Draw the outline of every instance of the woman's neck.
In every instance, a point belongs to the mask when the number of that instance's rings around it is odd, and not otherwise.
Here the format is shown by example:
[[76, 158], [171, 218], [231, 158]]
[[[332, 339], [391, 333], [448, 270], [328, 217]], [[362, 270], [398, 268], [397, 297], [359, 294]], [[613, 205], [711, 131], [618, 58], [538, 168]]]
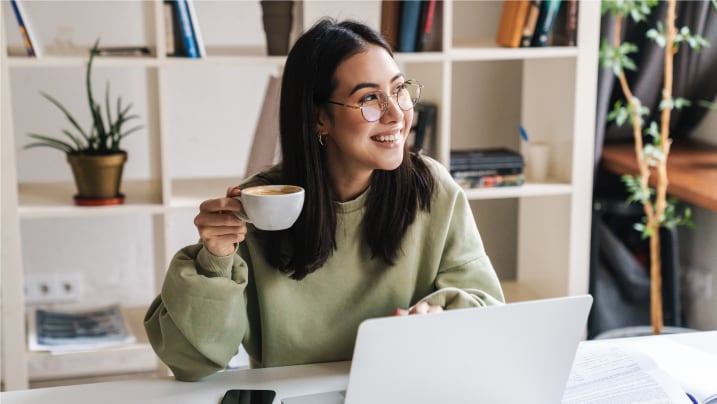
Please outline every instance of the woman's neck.
[[330, 173], [331, 181], [331, 186], [334, 199], [339, 202], [346, 202], [354, 199], [366, 191], [370, 183], [371, 171], [368, 171], [359, 175], [348, 175], [344, 174], [338, 175], [335, 173]]

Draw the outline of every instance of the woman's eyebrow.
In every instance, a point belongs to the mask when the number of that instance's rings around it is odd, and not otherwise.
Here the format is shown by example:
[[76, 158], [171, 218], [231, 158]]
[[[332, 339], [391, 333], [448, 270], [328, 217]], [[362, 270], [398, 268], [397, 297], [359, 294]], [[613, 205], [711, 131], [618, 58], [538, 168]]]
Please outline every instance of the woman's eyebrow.
[[[364, 88], [379, 88], [379, 85], [374, 83], [360, 83], [353, 87], [353, 88], [349, 94], [350, 95], [354, 94], [355, 92]], [[390, 81], [393, 82], [405, 76], [404, 75], [403, 73], [399, 73], [392, 77]]]

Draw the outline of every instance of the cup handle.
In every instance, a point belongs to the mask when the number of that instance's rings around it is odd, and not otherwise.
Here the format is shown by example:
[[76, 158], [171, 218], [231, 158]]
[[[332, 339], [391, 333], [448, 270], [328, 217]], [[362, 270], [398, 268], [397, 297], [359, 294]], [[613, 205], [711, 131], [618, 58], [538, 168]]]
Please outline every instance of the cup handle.
[[[237, 211], [233, 212], [235, 216], [248, 223], [252, 223], [252, 222], [248, 217], [244, 211], [243, 210], [241, 211]], [[240, 196], [233, 197], [241, 202], [241, 196]]]

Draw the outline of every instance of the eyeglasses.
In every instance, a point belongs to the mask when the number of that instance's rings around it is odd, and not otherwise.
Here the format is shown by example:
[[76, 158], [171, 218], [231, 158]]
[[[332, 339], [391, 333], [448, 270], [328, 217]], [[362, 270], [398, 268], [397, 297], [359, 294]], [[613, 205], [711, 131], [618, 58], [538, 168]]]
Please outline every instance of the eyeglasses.
[[[350, 105], [333, 101], [327, 101], [328, 103], [355, 109], [360, 109], [364, 119], [369, 122], [376, 122], [384, 115], [388, 108], [389, 96], [385, 92], [378, 90], [368, 94], [362, 98], [359, 105]], [[423, 86], [416, 80], [407, 80], [390, 95], [395, 98], [397, 104], [401, 110], [407, 111], [413, 108], [419, 100]]]

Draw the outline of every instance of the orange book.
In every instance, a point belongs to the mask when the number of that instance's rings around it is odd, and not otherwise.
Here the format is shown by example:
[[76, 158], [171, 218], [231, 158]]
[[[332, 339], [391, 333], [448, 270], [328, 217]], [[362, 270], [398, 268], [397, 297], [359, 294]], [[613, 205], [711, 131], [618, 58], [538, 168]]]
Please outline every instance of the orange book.
[[523, 30], [530, 6], [530, 0], [505, 0], [503, 3], [503, 8], [496, 36], [496, 43], [501, 46], [514, 48], [520, 46]]

